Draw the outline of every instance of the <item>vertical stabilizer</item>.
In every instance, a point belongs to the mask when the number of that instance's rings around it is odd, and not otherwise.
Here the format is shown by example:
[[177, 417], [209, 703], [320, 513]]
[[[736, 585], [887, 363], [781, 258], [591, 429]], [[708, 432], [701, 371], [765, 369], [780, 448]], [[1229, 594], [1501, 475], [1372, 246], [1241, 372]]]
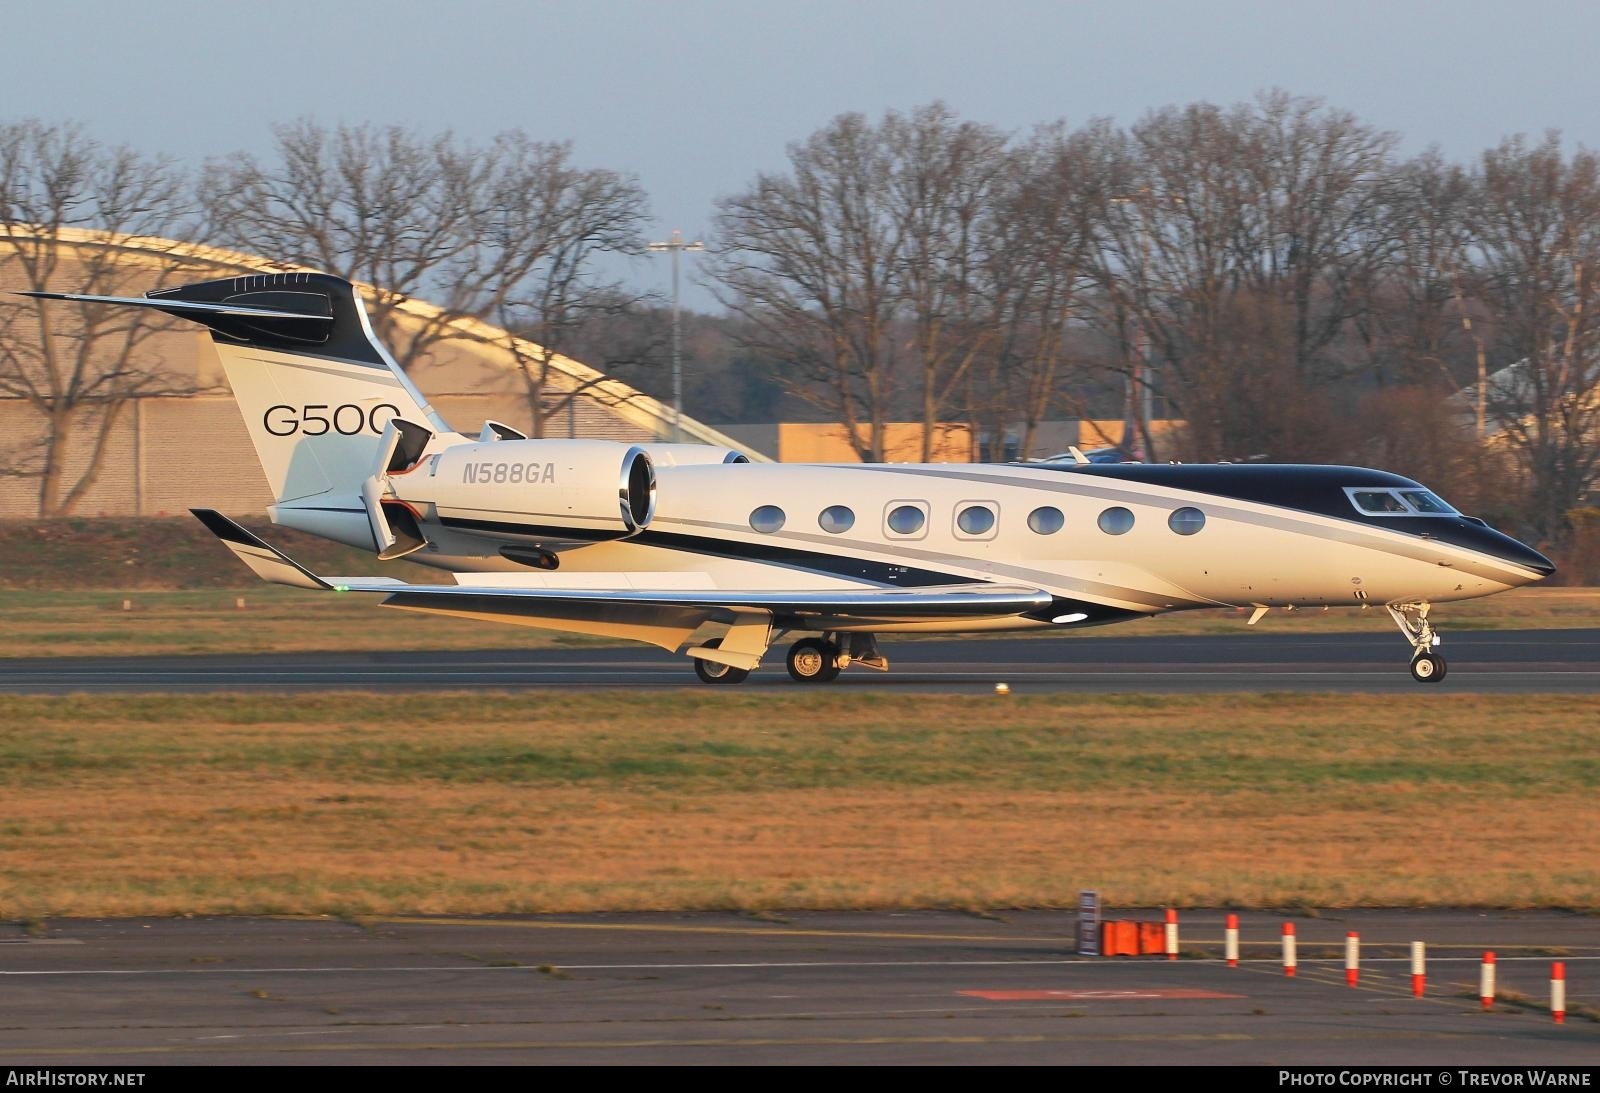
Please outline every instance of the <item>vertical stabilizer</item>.
[[449, 429], [406, 376], [374, 334], [361, 299], [348, 282], [322, 273], [259, 274], [206, 282], [150, 293], [150, 305], [207, 325], [270, 487], [280, 505], [331, 494], [358, 505], [363, 481], [371, 473], [385, 427], [394, 417], [428, 422], [440, 433]]

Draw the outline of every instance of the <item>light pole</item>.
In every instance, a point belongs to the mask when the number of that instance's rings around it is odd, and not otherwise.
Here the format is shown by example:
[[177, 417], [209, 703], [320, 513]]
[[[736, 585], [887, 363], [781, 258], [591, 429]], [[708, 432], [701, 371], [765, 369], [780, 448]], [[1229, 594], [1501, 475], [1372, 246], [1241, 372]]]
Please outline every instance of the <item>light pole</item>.
[[682, 392], [680, 314], [680, 253], [687, 251], [698, 252], [704, 250], [703, 241], [683, 242], [680, 231], [674, 229], [671, 241], [651, 242], [647, 248], [652, 252], [670, 252], [672, 261], [672, 365], [673, 387], [673, 441], [682, 441], [681, 421], [682, 417]]

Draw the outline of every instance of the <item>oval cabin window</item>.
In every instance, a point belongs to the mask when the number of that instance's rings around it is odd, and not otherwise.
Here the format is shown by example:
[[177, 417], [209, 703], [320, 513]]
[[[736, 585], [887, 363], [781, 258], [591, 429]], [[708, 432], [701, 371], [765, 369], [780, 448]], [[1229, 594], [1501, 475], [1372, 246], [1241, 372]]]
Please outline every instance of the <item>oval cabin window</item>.
[[766, 505], [753, 510], [748, 521], [752, 529], [763, 534], [772, 534], [782, 529], [786, 520], [786, 515], [782, 509], [773, 505]]
[[1169, 526], [1174, 533], [1187, 536], [1195, 534], [1204, 528], [1206, 520], [1205, 514], [1199, 509], [1192, 507], [1183, 507], [1172, 512], [1168, 520]]
[[964, 509], [957, 515], [957, 526], [964, 534], [976, 536], [988, 534], [995, 526], [995, 512], [986, 506], [974, 505]]
[[1061, 530], [1064, 525], [1064, 516], [1060, 509], [1051, 506], [1043, 506], [1032, 511], [1028, 518], [1028, 525], [1031, 530], [1040, 535], [1051, 535]]
[[836, 535], [848, 531], [853, 525], [855, 519], [853, 511], [848, 507], [841, 505], [827, 507], [819, 516], [819, 524], [823, 530]]
[[899, 535], [913, 535], [921, 530], [925, 521], [924, 513], [919, 507], [911, 505], [901, 505], [892, 510], [887, 517], [887, 523], [890, 530]]
[[1104, 510], [1100, 515], [1097, 522], [1100, 529], [1107, 534], [1114, 535], [1121, 535], [1131, 530], [1134, 525], [1134, 516], [1130, 510], [1124, 507], [1116, 506]]

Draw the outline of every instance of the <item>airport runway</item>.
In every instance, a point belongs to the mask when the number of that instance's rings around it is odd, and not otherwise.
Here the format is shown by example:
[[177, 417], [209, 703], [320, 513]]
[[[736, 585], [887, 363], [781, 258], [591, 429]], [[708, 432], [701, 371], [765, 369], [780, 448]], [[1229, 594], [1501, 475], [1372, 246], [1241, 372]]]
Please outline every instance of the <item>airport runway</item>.
[[[1367, 911], [1295, 917], [1301, 949], [1299, 976], [1285, 978], [1278, 960], [1281, 914], [1243, 914], [1244, 962], [1229, 970], [1219, 956], [1223, 914], [1195, 911], [1182, 916], [1179, 960], [1073, 956], [1074, 915], [1031, 911], [988, 919], [941, 912], [804, 914], [763, 920], [720, 914], [369, 920], [213, 919], [54, 921], [30, 935], [13, 926], [0, 933], [0, 1061], [9, 1066], [240, 1064], [813, 1064], [1468, 1065], [1600, 1066], [1600, 918], [1551, 912], [1504, 913]], [[1482, 951], [1495, 950], [1501, 992], [1525, 996], [1484, 1013], [1476, 997]], [[1567, 964], [1569, 1020], [1557, 1027], [1544, 1008], [1552, 953]], [[1411, 997], [1408, 946], [1413, 939], [1428, 944], [1428, 994]], [[1349, 929], [1360, 933], [1364, 959], [1358, 988], [1345, 985], [1341, 953]]]
[[[893, 669], [887, 674], [855, 667], [827, 687], [979, 693], [1005, 681], [1015, 693], [1180, 692], [1355, 692], [1417, 695], [1449, 692], [1594, 694], [1600, 691], [1600, 629], [1452, 632], [1444, 639], [1451, 672], [1440, 685], [1417, 685], [1407, 672], [1408, 651], [1396, 632], [1173, 637], [997, 637], [883, 642]], [[239, 656], [26, 659], [0, 660], [0, 692], [21, 693], [387, 690], [681, 687], [703, 688], [687, 660], [644, 645], [623, 648], [503, 649], [446, 652], [274, 654]], [[781, 645], [742, 687], [796, 687], [783, 668]]]

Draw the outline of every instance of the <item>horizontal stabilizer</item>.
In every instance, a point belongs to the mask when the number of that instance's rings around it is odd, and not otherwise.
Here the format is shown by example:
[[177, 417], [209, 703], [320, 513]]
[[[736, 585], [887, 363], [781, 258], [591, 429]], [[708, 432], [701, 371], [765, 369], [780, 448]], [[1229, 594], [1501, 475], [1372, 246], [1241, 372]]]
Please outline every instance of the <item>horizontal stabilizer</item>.
[[191, 509], [192, 513], [261, 579], [269, 582], [311, 589], [328, 590], [331, 586], [234, 521], [214, 510], [206, 509]]
[[142, 297], [123, 297], [37, 291], [17, 291], [16, 295], [45, 299], [136, 307], [158, 310], [180, 317], [192, 317], [204, 322], [202, 317], [223, 316], [247, 318], [290, 319], [326, 323], [333, 322], [332, 314], [308, 314], [275, 308], [226, 303], [211, 303]]

